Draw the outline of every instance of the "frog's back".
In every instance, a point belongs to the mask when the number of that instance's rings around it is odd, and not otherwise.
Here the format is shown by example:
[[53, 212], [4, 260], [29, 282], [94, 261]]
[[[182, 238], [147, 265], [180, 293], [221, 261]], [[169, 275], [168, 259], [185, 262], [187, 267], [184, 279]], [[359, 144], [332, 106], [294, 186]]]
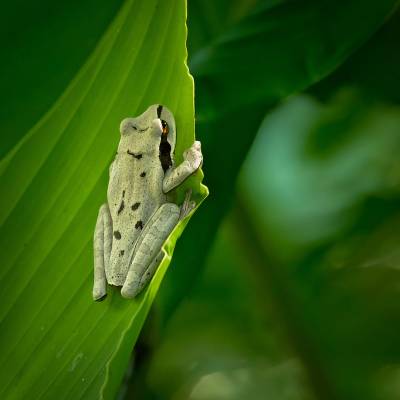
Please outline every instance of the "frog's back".
[[113, 224], [113, 235], [112, 248], [109, 265], [106, 269], [107, 282], [117, 286], [122, 286], [125, 281], [134, 248], [137, 240], [149, 219], [162, 204], [166, 202], [166, 197], [162, 190], [162, 184], [164, 173], [158, 158], [158, 154], [144, 153], [138, 154], [123, 154], [117, 155], [112, 168], [108, 190], [108, 202]]

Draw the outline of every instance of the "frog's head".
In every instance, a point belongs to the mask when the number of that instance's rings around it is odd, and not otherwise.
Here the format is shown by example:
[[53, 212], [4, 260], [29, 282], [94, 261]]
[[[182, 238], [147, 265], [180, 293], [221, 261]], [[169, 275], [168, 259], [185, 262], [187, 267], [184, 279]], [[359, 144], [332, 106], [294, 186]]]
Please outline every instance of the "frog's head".
[[176, 130], [175, 121], [172, 113], [164, 106], [156, 104], [151, 106], [142, 114], [135, 118], [127, 118], [122, 121], [120, 125], [121, 138], [119, 146], [118, 152], [135, 151], [141, 151], [145, 148], [160, 148], [160, 154], [167, 146], [172, 157], [175, 148], [176, 140]]

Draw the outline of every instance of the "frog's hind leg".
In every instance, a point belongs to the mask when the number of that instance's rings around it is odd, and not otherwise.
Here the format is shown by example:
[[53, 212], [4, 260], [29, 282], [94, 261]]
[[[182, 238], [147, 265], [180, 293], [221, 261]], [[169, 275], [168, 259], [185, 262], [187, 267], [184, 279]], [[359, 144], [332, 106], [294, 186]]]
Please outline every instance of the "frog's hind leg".
[[107, 204], [103, 204], [100, 208], [95, 229], [94, 238], [94, 274], [93, 297], [94, 301], [99, 301], [105, 298], [107, 294], [106, 287], [107, 287], [106, 274], [105, 272], [108, 267], [112, 244], [112, 222], [110, 212]]
[[180, 214], [180, 209], [176, 204], [170, 203], [166, 203], [161, 206], [154, 214], [146, 224], [144, 230], [139, 238], [131, 258], [129, 270], [124, 284], [121, 291], [121, 295], [126, 298], [133, 298], [139, 293], [152, 277], [162, 259], [163, 255], [161, 249], [163, 244], [178, 222]]
[[160, 250], [157, 256], [153, 259], [148, 267], [144, 272], [142, 277], [138, 285], [137, 293], [140, 293], [149, 281], [150, 281], [154, 274], [157, 270], [160, 264], [164, 257], [164, 251]]

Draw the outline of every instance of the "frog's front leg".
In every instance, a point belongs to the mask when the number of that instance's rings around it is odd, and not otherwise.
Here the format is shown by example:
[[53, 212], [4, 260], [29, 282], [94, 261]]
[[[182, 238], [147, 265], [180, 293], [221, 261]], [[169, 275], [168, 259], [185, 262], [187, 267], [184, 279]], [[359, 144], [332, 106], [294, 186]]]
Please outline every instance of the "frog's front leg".
[[180, 209], [176, 204], [170, 203], [166, 203], [161, 206], [154, 214], [146, 224], [144, 229], [136, 244], [135, 249], [131, 257], [129, 270], [124, 284], [121, 291], [121, 295], [126, 298], [134, 298], [142, 289], [152, 277], [162, 259], [162, 254], [161, 247], [179, 220], [180, 213]]
[[103, 299], [107, 294], [106, 290], [107, 284], [105, 271], [108, 267], [112, 244], [112, 221], [108, 205], [104, 203], [100, 208], [95, 229], [94, 238], [94, 274], [93, 297], [95, 301]]
[[163, 181], [163, 190], [165, 194], [183, 182], [186, 178], [192, 174], [201, 166], [203, 159], [201, 148], [201, 144], [199, 141], [195, 141], [192, 146], [183, 153], [184, 161], [180, 165], [175, 168], [171, 168], [167, 170]]

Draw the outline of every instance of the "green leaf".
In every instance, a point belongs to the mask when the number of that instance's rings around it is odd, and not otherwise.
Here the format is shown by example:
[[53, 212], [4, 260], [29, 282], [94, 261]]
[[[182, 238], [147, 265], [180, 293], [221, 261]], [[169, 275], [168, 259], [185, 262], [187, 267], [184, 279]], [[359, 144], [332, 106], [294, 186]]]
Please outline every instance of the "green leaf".
[[190, 65], [192, 73], [202, 84], [205, 80], [215, 96], [208, 98], [208, 111], [214, 115], [241, 105], [250, 105], [261, 101], [267, 104], [285, 97], [294, 91], [303, 89], [316, 82], [339, 66], [352, 52], [374, 33], [399, 3], [395, 0], [363, 3], [361, 9], [359, 0], [349, 1], [345, 4], [338, 2], [272, 0], [258, 1], [252, 11], [234, 24], [227, 24], [227, 28], [204, 47], [191, 54]]
[[[181, 222], [164, 245], [165, 257], [149, 287], [135, 301], [124, 300], [117, 291], [109, 289], [109, 295], [103, 303], [94, 303], [91, 297], [92, 273], [92, 239], [98, 208], [106, 200], [107, 172], [119, 139], [118, 126], [123, 117], [139, 115], [151, 104], [163, 103], [174, 113], [178, 129], [177, 162], [182, 161], [182, 153], [194, 140], [193, 81], [186, 67], [185, 1], [127, 0], [88, 60], [62, 96], [46, 114], [1, 163], [0, 246], [2, 261], [0, 280], [4, 300], [0, 307], [0, 356], [3, 367], [0, 375], [1, 397], [11, 399], [33, 398], [64, 399], [114, 397], [129, 359], [132, 348], [171, 259], [176, 241], [184, 229], [188, 219]], [[201, 170], [176, 191], [179, 202], [189, 186], [193, 189], [193, 199], [199, 204], [207, 194], [207, 189], [201, 184], [202, 176]]]
[[94, 0], [66, 1], [38, 0], [34, 2], [23, 0], [17, 0], [10, 2], [3, 2], [0, 17], [0, 47], [7, 56], [2, 58], [0, 78], [0, 101], [2, 105], [0, 109], [0, 158], [4, 157], [7, 153], [23, 136], [51, 107], [89, 56], [100, 38], [120, 7], [123, 0]]
[[380, 98], [386, 101], [389, 100], [393, 102], [400, 103], [400, 94], [397, 83], [399, 79], [400, 53], [398, 50], [398, 39], [400, 36], [400, 9], [398, 8], [396, 13], [391, 17], [378, 33], [371, 38], [368, 42], [353, 54], [349, 60], [348, 60], [330, 76], [319, 84], [312, 88], [312, 93], [317, 95], [322, 98], [326, 98], [336, 88], [345, 82], [350, 85], [356, 86], [364, 92], [365, 97], [369, 97]]

